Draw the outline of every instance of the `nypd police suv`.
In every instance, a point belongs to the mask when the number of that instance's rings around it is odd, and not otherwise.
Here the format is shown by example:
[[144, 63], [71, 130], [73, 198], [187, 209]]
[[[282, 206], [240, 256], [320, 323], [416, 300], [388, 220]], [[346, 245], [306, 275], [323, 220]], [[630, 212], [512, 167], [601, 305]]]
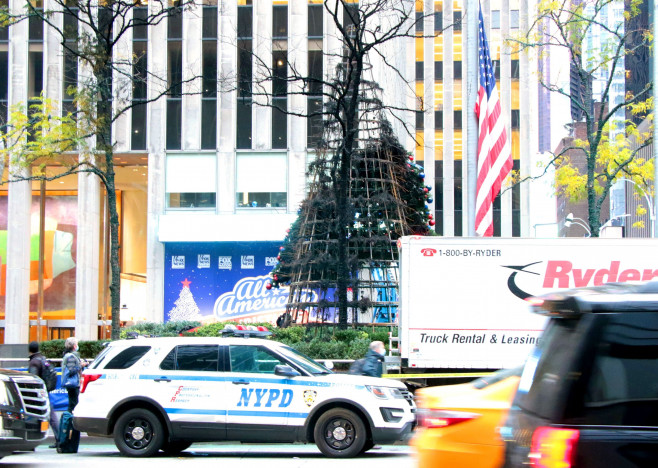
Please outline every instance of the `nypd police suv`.
[[361, 376], [336, 374], [286, 345], [253, 337], [254, 332], [243, 332], [244, 336], [232, 336], [220, 338], [153, 338], [112, 342], [84, 373], [79, 403], [74, 411], [74, 426], [81, 431], [96, 435], [112, 436], [121, 454], [137, 457], [150, 456], [161, 450], [169, 454], [179, 453], [195, 442], [225, 440], [247, 442], [314, 442], [325, 455], [331, 457], [354, 457], [376, 445], [404, 439], [413, 428], [415, 408], [412, 396], [399, 381]]

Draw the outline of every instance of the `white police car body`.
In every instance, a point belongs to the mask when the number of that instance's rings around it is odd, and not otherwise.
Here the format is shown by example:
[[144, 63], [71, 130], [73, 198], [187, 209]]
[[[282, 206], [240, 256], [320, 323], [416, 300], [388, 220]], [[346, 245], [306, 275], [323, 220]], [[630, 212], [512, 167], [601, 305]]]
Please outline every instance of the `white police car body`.
[[77, 429], [91, 434], [113, 436], [119, 451], [128, 456], [150, 456], [161, 450], [172, 454], [182, 451], [195, 442], [228, 440], [246, 442], [315, 442], [325, 455], [333, 457], [352, 457], [366, 451], [375, 444], [391, 442], [405, 438], [413, 430], [415, 407], [412, 396], [400, 381], [334, 373], [291, 348], [277, 342], [254, 338], [153, 338], [112, 342], [84, 374], [79, 404], [74, 411], [74, 424]]

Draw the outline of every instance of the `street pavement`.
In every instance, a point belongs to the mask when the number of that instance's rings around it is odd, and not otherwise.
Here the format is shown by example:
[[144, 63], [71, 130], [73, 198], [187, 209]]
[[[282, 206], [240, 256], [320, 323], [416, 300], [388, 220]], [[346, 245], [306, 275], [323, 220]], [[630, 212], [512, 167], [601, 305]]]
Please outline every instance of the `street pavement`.
[[172, 457], [158, 456], [150, 458], [129, 458], [121, 456], [111, 439], [88, 437], [83, 436], [78, 454], [59, 454], [47, 446], [53, 442], [50, 438], [34, 452], [20, 453], [3, 458], [0, 462], [1, 467], [52, 467], [57, 466], [94, 468], [155, 467], [161, 468], [183, 464], [191, 468], [203, 467], [278, 468], [322, 468], [351, 467], [358, 463], [359, 468], [411, 468], [415, 466], [411, 448], [406, 445], [385, 445], [372, 450], [357, 459], [331, 459], [324, 457], [314, 445], [292, 444], [246, 444], [224, 443], [203, 443], [195, 444], [178, 456]]

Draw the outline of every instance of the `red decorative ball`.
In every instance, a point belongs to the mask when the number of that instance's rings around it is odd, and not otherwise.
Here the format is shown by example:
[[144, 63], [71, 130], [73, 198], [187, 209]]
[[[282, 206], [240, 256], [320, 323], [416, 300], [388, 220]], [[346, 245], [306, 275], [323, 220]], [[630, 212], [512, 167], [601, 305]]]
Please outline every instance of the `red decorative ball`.
[[282, 246], [278, 249], [281, 251], [285, 250], [284, 249], [284, 247]]
[[430, 226], [434, 226], [436, 224], [434, 220], [430, 220], [429, 223]]
[[433, 218], [433, 216], [430, 212], [430, 214], [428, 214], [428, 218], [431, 219]]
[[423, 189], [424, 193], [428, 193], [430, 191], [426, 188], [428, 187], [426, 187]]
[[414, 160], [414, 156], [413, 155], [409, 155], [409, 160], [412, 161]]
[[267, 282], [265, 286], [267, 290], [271, 290], [272, 288], [272, 283], [268, 282]]
[[273, 279], [274, 281], [278, 281], [278, 275], [274, 274], [276, 275], [273, 275]]
[[281, 261], [279, 260], [281, 260], [281, 255], [277, 255], [277, 260]]

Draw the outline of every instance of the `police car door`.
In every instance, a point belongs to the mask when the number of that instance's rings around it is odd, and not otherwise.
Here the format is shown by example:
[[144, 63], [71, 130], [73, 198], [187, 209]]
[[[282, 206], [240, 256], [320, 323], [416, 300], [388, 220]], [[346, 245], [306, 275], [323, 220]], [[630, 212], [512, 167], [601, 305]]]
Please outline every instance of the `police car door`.
[[295, 417], [293, 399], [293, 378], [274, 375], [275, 365], [288, 364], [266, 347], [254, 345], [229, 345], [230, 378], [227, 383], [228, 406], [227, 423], [228, 437], [233, 440], [252, 441], [277, 441], [282, 442], [295, 440], [295, 425], [302, 425], [304, 419], [300, 419], [299, 424], [291, 424], [290, 420]]
[[174, 438], [180, 437], [201, 441], [224, 440], [226, 433], [226, 409], [224, 403], [224, 395], [226, 386], [224, 361], [220, 352], [221, 348], [217, 345], [188, 344], [175, 346], [160, 364], [162, 375], [159, 379], [159, 401], [170, 419]]

